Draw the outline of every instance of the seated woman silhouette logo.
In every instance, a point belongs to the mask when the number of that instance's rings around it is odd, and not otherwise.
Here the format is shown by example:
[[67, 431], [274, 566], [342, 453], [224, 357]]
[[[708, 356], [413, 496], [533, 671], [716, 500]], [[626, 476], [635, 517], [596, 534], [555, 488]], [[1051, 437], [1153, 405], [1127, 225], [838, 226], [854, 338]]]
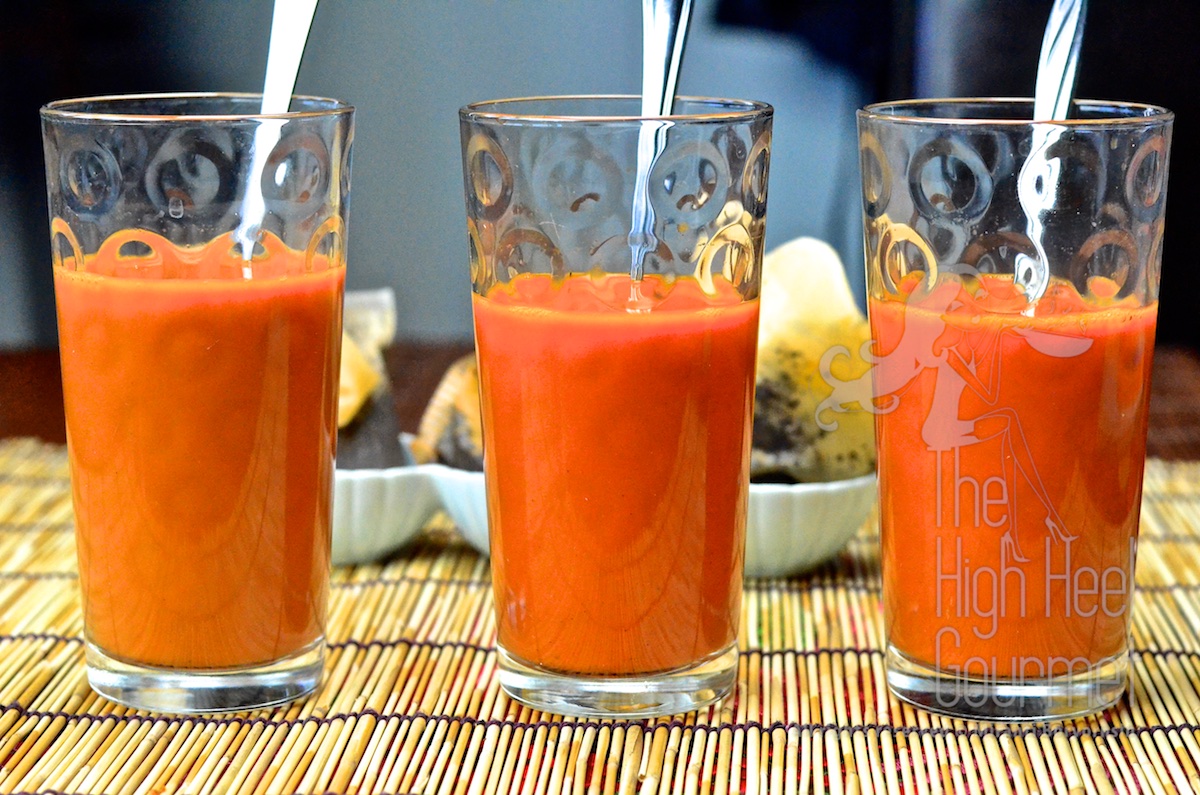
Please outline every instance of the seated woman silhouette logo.
[[[1053, 332], [1035, 326], [1022, 293], [1008, 280], [961, 267], [958, 274], [940, 276], [931, 287], [915, 272], [901, 283], [904, 300], [876, 302], [873, 327], [877, 338], [864, 345], [861, 355], [871, 368], [861, 377], [844, 382], [832, 374], [833, 361], [850, 353], [843, 347], [832, 348], [821, 358], [820, 373], [833, 392], [817, 408], [817, 422], [826, 430], [837, 429], [836, 413], [859, 409], [882, 415], [896, 411], [904, 400], [918, 401], [916, 419], [925, 448], [935, 457], [937, 525], [942, 526], [945, 502], [951, 502], [953, 526], [962, 526], [965, 513], [973, 515], [975, 527], [1005, 528], [1000, 542], [1003, 555], [1019, 562], [1028, 561], [1016, 538], [1018, 482], [1036, 502], [1050, 538], [1065, 543], [1077, 537], [1063, 521], [1045, 489], [1017, 411], [1005, 401], [1006, 390], [1004, 365], [1005, 355], [1034, 353], [1055, 358], [1071, 358], [1087, 351], [1094, 340], [1056, 328]], [[973, 462], [992, 461], [982, 481], [962, 471], [963, 452], [973, 448]], [[953, 467], [952, 496], [945, 500], [943, 478], [945, 466]], [[969, 496], [971, 510], [963, 511], [962, 494]]]

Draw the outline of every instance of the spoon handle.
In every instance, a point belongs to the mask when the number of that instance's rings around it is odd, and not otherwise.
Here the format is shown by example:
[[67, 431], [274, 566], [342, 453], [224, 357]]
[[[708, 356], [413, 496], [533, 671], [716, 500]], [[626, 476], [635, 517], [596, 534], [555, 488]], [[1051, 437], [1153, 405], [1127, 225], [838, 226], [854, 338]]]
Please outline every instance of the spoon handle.
[[[693, 0], [643, 0], [643, 72], [641, 110], [643, 116], [667, 116], [671, 113]], [[640, 311], [644, 309], [638, 285], [642, 277], [646, 254], [656, 249], [658, 242], [654, 234], [655, 214], [649, 200], [650, 173], [657, 158], [665, 148], [668, 122], [657, 120], [642, 120], [639, 132], [629, 243], [631, 252], [631, 281], [630, 311]]]
[[[318, 0], [275, 0], [269, 46], [267, 66], [260, 112], [265, 115], [283, 114], [288, 111], [301, 60]], [[265, 119], [256, 126], [246, 191], [240, 204], [240, 220], [234, 235], [243, 257], [243, 278], [252, 278], [251, 261], [266, 213], [265, 200], [262, 193], [261, 178], [269, 153], [280, 139], [283, 123], [281, 119]]]
[[1026, 234], [1035, 249], [1035, 257], [1020, 252], [1016, 257], [1014, 279], [1024, 288], [1031, 312], [1034, 303], [1044, 295], [1051, 278], [1050, 258], [1045, 239], [1044, 215], [1055, 207], [1058, 197], [1058, 185], [1061, 169], [1058, 156], [1051, 156], [1052, 149], [1064, 133], [1065, 127], [1052, 122], [1067, 119], [1073, 93], [1086, 13], [1086, 0], [1055, 0], [1044, 35], [1036, 80], [1031, 149], [1018, 175], [1018, 200], [1026, 217]]
[[1034, 121], [1066, 120], [1075, 84], [1079, 55], [1083, 34], [1087, 0], [1055, 0], [1045, 30], [1040, 54], [1035, 88]]
[[673, 105], [679, 69], [683, 54], [687, 30], [692, 7], [692, 0], [643, 0], [643, 56], [642, 115], [648, 116], [669, 115]]
[[265, 114], [277, 114], [287, 112], [318, 0], [275, 0], [261, 112]]

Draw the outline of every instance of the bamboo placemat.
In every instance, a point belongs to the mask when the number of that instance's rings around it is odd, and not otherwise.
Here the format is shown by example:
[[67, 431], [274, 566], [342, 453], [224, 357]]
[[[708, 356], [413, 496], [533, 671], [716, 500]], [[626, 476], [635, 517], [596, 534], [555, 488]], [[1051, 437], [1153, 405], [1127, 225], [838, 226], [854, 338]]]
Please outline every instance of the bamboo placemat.
[[713, 709], [654, 721], [620, 722], [572, 720], [528, 710], [503, 696], [495, 679], [494, 628], [486, 562], [444, 529], [433, 528], [420, 543], [386, 564], [334, 570], [327, 679], [317, 695], [285, 709], [209, 718], [168, 717], [125, 709], [93, 694], [85, 682], [65, 454], [62, 448], [9, 440], [0, 449], [0, 792], [211, 793], [367, 792], [484, 795], [491, 793], [642, 793], [661, 794], [913, 792], [917, 793], [1194, 792], [1200, 782], [1200, 464], [1150, 461], [1147, 472], [1133, 634], [1135, 679], [1132, 692], [1118, 707], [1085, 720], [1037, 726], [972, 723], [942, 718], [899, 704], [884, 686], [876, 536], [870, 523], [835, 562], [803, 578], [747, 583], [737, 693]]

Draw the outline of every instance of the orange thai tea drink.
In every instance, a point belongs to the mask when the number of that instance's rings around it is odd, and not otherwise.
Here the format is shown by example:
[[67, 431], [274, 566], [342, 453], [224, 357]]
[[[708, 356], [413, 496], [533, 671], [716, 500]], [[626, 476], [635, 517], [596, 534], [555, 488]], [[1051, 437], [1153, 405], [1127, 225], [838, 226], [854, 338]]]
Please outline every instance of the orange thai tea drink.
[[[639, 119], [636, 98], [574, 98], [500, 101], [469, 106], [460, 112], [471, 247], [474, 321], [480, 380], [484, 458], [501, 686], [512, 696], [537, 708], [580, 715], [635, 717], [680, 712], [705, 706], [729, 693], [736, 672], [741, 603], [763, 223], [771, 111], [760, 103], [688, 100], [669, 121]], [[658, 126], [666, 130], [665, 142], [639, 175], [637, 149]]]
[[1127, 687], [1129, 640], [1153, 350], [1171, 114], [1144, 106], [1079, 103], [1075, 118], [1051, 129], [1024, 121], [1025, 103], [963, 101], [955, 103], [894, 103], [860, 112], [868, 254], [868, 306], [873, 338], [870, 359], [879, 467], [882, 579], [889, 687], [906, 701], [950, 714], [987, 719], [1051, 719], [1092, 712], [1113, 703]]
[[[973, 292], [954, 279], [925, 294], [916, 273], [900, 284], [907, 300], [872, 300], [870, 307], [878, 358], [874, 370], [877, 395], [907, 389], [892, 409], [877, 417], [881, 477], [884, 573], [885, 619], [892, 645], [911, 659], [966, 673], [983, 661], [994, 676], [1012, 679], [1033, 671], [1050, 677], [1069, 675], [1073, 666], [1101, 664], [1120, 655], [1126, 644], [1141, 486], [1156, 308], [1125, 300], [1103, 308], [1087, 304], [1069, 284], [1054, 283], [1031, 315], [1001, 310], [1025, 302], [1007, 277], [983, 276]], [[1049, 393], [1044, 386], [1057, 381], [1068, 358], [1072, 374]], [[905, 486], [911, 481], [934, 483], [933, 495]], [[934, 528], [919, 541], [900, 528]], [[935, 589], [912, 589], [912, 581], [938, 583]], [[1107, 392], [1113, 396], [1110, 406], [1094, 398]]]
[[[278, 136], [271, 156], [277, 191], [263, 196], [268, 214], [260, 228], [238, 228], [246, 165], [237, 148], [253, 142], [258, 123], [246, 98], [132, 98], [58, 103], [45, 111], [55, 288], [89, 681], [97, 690], [125, 704], [174, 711], [224, 711], [287, 701], [314, 689], [322, 673], [329, 583], [332, 487], [345, 268], [341, 154], [351, 121], [349, 107], [314, 99], [310, 117]], [[105, 172], [105, 158], [127, 158], [136, 140], [146, 158]]]
[[[480, 370], [487, 478], [499, 642], [510, 655], [544, 668], [594, 675], [638, 675], [671, 671], [726, 651], [736, 639], [740, 609], [748, 471], [747, 463], [758, 317], [758, 301], [743, 301], [728, 282], [718, 281], [716, 295], [707, 295], [692, 278], [680, 278], [649, 315], [630, 314], [620, 305], [631, 289], [628, 275], [572, 276], [557, 282], [549, 275], [526, 274], [473, 299]], [[648, 276], [642, 290], [663, 290], [662, 279]], [[637, 395], [636, 421], [627, 420], [632, 395]]]
[[[116, 658], [164, 668], [215, 669], [247, 667], [286, 657], [311, 647], [323, 638], [330, 544], [330, 491], [336, 435], [330, 424], [330, 404], [336, 400], [344, 268], [321, 257], [307, 273], [303, 253], [286, 250], [277, 239], [264, 241], [277, 278], [241, 279], [241, 258], [230, 258], [231, 239], [222, 238], [191, 252], [156, 239], [153, 258], [119, 257], [120, 235], [113, 237], [79, 269], [54, 269], [83, 604], [89, 642]], [[162, 276], [130, 276], [140, 270]]]

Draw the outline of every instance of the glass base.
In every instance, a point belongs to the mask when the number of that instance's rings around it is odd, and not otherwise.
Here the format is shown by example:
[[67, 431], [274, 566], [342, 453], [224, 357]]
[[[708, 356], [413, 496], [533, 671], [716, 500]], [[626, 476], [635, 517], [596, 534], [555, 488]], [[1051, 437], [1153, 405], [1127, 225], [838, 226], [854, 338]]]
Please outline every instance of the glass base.
[[185, 670], [141, 666], [112, 658], [91, 642], [86, 645], [86, 664], [89, 683], [96, 692], [115, 702], [138, 709], [174, 713], [208, 713], [242, 711], [278, 705], [297, 699], [314, 691], [321, 680], [325, 645], [322, 639], [294, 654], [266, 665], [231, 669]]
[[1048, 678], [1015, 680], [1006, 678], [975, 677], [936, 669], [908, 658], [889, 645], [886, 658], [888, 687], [896, 697], [912, 705], [934, 712], [965, 719], [1007, 722], [1060, 720], [1078, 717], [1101, 711], [1118, 701], [1126, 689], [1129, 678], [1129, 657], [1123, 654], [1071, 675]]
[[509, 696], [535, 709], [559, 714], [584, 717], [629, 719], [678, 714], [708, 706], [729, 694], [736, 680], [738, 655], [736, 646], [731, 646], [692, 666], [661, 673], [625, 677], [569, 675], [538, 668], [512, 656], [502, 646], [498, 646], [498, 668], [500, 685]]

